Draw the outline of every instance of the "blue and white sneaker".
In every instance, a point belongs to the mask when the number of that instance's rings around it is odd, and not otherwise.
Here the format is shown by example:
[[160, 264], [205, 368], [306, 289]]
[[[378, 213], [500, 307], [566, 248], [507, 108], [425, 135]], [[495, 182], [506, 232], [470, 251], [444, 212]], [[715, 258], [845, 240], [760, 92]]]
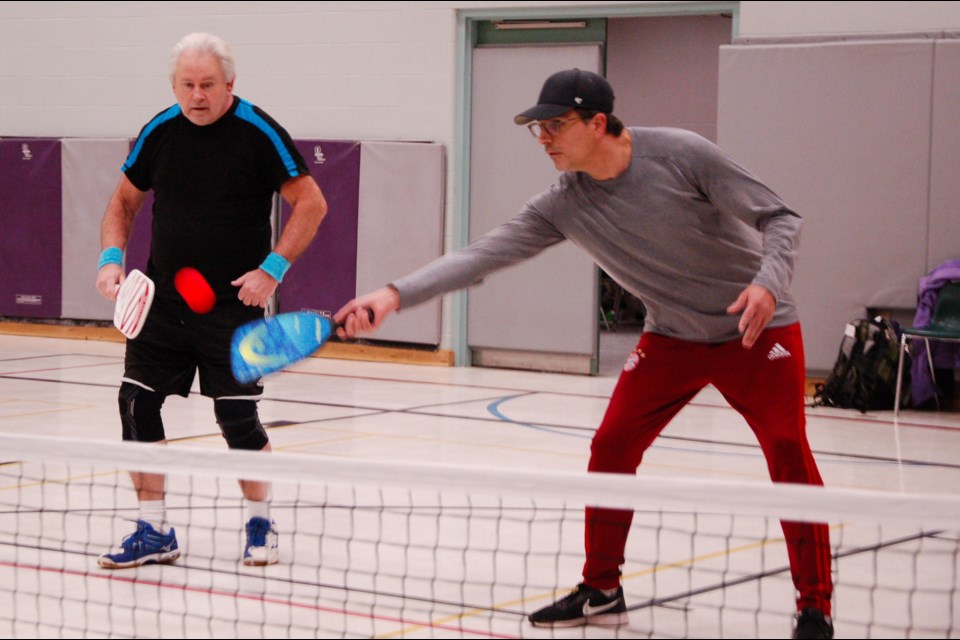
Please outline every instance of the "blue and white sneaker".
[[133, 567], [153, 563], [165, 563], [174, 561], [181, 555], [178, 546], [174, 529], [170, 529], [168, 533], [162, 534], [155, 530], [153, 526], [146, 521], [138, 520], [136, 531], [123, 539], [119, 547], [112, 552], [99, 556], [98, 562], [101, 567], [113, 569]]
[[278, 540], [279, 536], [273, 521], [260, 517], [252, 517], [246, 525], [246, 544], [243, 557], [243, 564], [250, 566], [262, 566], [275, 564], [279, 561]]

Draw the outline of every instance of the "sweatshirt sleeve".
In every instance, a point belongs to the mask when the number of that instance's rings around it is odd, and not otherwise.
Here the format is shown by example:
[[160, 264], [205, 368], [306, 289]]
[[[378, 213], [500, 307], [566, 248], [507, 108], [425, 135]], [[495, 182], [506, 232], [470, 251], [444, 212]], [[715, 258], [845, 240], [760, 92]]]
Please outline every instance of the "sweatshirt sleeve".
[[442, 256], [414, 272], [391, 283], [400, 294], [401, 308], [409, 308], [425, 302], [441, 294], [479, 284], [486, 275], [523, 261], [564, 240], [564, 236], [529, 204], [517, 216], [477, 239], [462, 250]]

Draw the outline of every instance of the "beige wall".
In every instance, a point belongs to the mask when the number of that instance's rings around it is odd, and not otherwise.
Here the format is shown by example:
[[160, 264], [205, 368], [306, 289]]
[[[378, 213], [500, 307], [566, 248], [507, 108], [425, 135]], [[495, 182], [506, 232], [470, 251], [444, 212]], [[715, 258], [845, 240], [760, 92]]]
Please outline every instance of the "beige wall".
[[[505, 17], [542, 11], [544, 15], [599, 6], [588, 2], [45, 2], [0, 2], [0, 135], [63, 136], [126, 136], [134, 134], [144, 122], [173, 100], [166, 77], [168, 50], [182, 35], [192, 31], [213, 31], [233, 44], [238, 63], [237, 93], [263, 106], [297, 137], [430, 140], [450, 145], [454, 139], [456, 97], [456, 35], [457, 9], [490, 12], [502, 6]], [[742, 2], [739, 17], [739, 35], [811, 34], [960, 28], [960, 2]], [[636, 15], [663, 2], [611, 2], [601, 5], [608, 15]], [[696, 3], [671, 3], [679, 11]]]

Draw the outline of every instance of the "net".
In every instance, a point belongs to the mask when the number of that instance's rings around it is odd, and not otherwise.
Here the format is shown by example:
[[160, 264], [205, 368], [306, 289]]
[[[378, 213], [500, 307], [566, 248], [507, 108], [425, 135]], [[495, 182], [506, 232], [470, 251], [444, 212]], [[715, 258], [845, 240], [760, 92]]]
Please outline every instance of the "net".
[[[784, 637], [790, 634], [795, 595], [779, 518], [829, 522], [834, 558], [834, 621], [838, 637], [951, 637], [959, 634], [960, 501], [955, 498], [685, 479], [534, 472], [233, 451], [0, 435], [0, 587], [0, 636], [25, 637]], [[584, 504], [635, 509], [622, 578], [631, 623], [623, 628], [536, 629], [525, 618], [578, 583], [583, 563]], [[125, 469], [168, 473], [167, 513], [184, 554], [175, 563], [120, 570], [101, 569], [95, 559], [133, 530], [138, 506]], [[272, 513], [280, 532], [281, 563], [266, 568], [242, 565], [244, 513], [236, 478], [272, 481]]]

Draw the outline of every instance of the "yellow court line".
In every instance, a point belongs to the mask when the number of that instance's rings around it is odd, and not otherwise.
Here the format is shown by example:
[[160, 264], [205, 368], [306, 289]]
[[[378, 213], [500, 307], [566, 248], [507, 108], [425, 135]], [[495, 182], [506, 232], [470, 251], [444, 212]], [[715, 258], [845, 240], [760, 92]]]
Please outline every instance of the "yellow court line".
[[[745, 545], [732, 549], [707, 554], [690, 559], [657, 566], [639, 572], [623, 575], [624, 580], [635, 578], [662, 571], [691, 565], [695, 563], [749, 550], [775, 542], [784, 542], [783, 537]], [[532, 597], [503, 602], [493, 606], [494, 610], [521, 605], [550, 598], [556, 598], [558, 594], [565, 594], [571, 591], [567, 590], [558, 590]], [[442, 618], [433, 622], [437, 624], [448, 624], [462, 619], [489, 612], [489, 609], [475, 609]], [[401, 636], [429, 627], [425, 625], [416, 625], [414, 626], [374, 637], [379, 638], [388, 638]]]
[[[51, 400], [47, 400], [34, 398], [27, 399], [16, 397], [9, 397], [7, 398], [0, 398], [0, 402], [17, 402], [24, 403], [29, 402], [33, 403], [44, 404], [59, 405], [64, 403]], [[91, 406], [96, 406], [94, 405], [88, 405]]]
[[0, 415], [0, 420], [12, 418], [17, 418], [40, 415], [54, 413], [60, 413], [66, 411], [81, 409], [87, 409], [96, 407], [99, 405], [75, 405], [71, 406], [64, 406], [59, 408], [20, 413], [16, 413], [4, 415]]
[[[114, 475], [122, 473], [118, 471], [110, 471], [74, 476], [68, 476], [67, 478], [51, 479], [46, 479], [29, 483], [4, 486], [0, 486], [0, 491], [6, 491], [30, 488], [52, 484], [68, 485], [72, 482], [78, 480]], [[22, 461], [17, 461], [16, 464], [22, 464]]]
[[[686, 567], [696, 563], [751, 550], [771, 544], [785, 543], [785, 538], [771, 538], [763, 541], [747, 544], [732, 549], [709, 553], [686, 560], [660, 565], [641, 571], [623, 575], [624, 581], [671, 569]], [[572, 590], [557, 590], [536, 596], [496, 604], [491, 608], [495, 611], [504, 608], [517, 606], [546, 599], [554, 599], [561, 594], [565, 595]], [[434, 624], [442, 625], [489, 612], [491, 609], [475, 609], [435, 620]], [[392, 632], [375, 636], [375, 638], [389, 638], [402, 636], [429, 627], [425, 625], [416, 625]], [[829, 527], [832, 529], [843, 528], [843, 524]]]
[[333, 443], [340, 443], [345, 441], [369, 438], [371, 434], [360, 433], [358, 434], [351, 434], [324, 440], [317, 440], [306, 442], [274, 447], [274, 451], [291, 451], [313, 446], [320, 446]]
[[[77, 475], [59, 479], [48, 479], [30, 483], [6, 486], [0, 486], [0, 491], [5, 491], [13, 489], [30, 488], [54, 483], [61, 484], [68, 484], [73, 481], [120, 474], [122, 471], [116, 470], [91, 474]], [[221, 435], [219, 434], [209, 434], [211, 435], [195, 436], [178, 439], [177, 442], [190, 440], [207, 438]], [[16, 461], [15, 464], [22, 464], [24, 461]], [[80, 464], [93, 464], [89, 462], [77, 463]], [[63, 463], [69, 466], [72, 463]], [[28, 462], [36, 462], [29, 459]], [[42, 465], [42, 462], [37, 463]]]
[[18, 403], [25, 404], [34, 404], [51, 405], [57, 408], [34, 411], [30, 411], [23, 413], [16, 413], [0, 415], [0, 420], [4, 419], [24, 417], [80, 409], [88, 409], [100, 406], [96, 404], [64, 404], [49, 400], [35, 399], [25, 400], [21, 398], [14, 398], [6, 397], [0, 399], [0, 404], [14, 404]]

